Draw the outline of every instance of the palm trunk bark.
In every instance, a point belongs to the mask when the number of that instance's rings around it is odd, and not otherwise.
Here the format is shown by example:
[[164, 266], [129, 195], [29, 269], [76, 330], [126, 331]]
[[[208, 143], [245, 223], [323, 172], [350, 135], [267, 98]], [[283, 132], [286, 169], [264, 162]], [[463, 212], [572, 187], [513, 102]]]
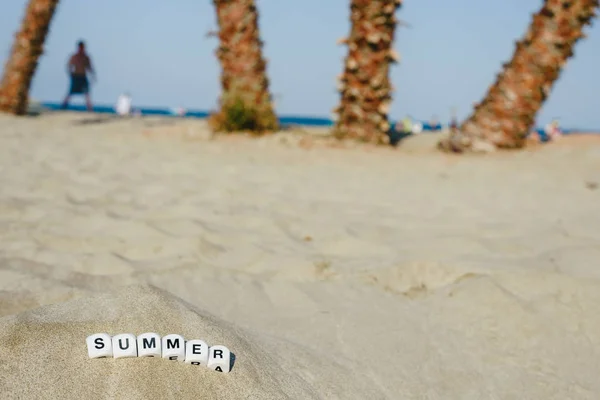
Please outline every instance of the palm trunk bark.
[[29, 89], [38, 64], [39, 58], [43, 52], [43, 47], [53, 15], [60, 0], [30, 0], [27, 7], [19, 32], [16, 34], [9, 59], [5, 66], [0, 88], [0, 111], [11, 113], [17, 115], [24, 115], [27, 111]]
[[512, 59], [504, 68], [482, 102], [476, 105], [473, 112], [460, 128], [452, 132], [449, 139], [440, 143], [440, 148], [454, 152], [473, 151], [492, 151], [497, 148], [520, 148], [524, 146], [526, 137], [534, 125], [536, 116], [545, 101], [567, 60], [573, 56], [573, 49], [577, 41], [585, 36], [582, 29], [591, 22], [599, 5], [598, 0], [545, 0], [541, 10], [533, 15], [533, 20], [524, 38], [516, 43], [516, 50]]
[[269, 89], [269, 83], [266, 73], [266, 62], [262, 53], [262, 42], [259, 34], [258, 13], [254, 0], [213, 0], [216, 11], [219, 30], [218, 35], [220, 43], [216, 53], [221, 66], [221, 82], [222, 92], [220, 100], [220, 110], [212, 119], [214, 128], [221, 131], [250, 130], [259, 133], [276, 130], [278, 123]]
[[351, 29], [350, 36], [340, 42], [349, 45], [343, 73], [339, 78], [338, 87], [341, 99], [339, 105], [334, 111], [337, 115], [335, 131], [337, 137], [357, 140], [372, 143], [388, 143], [387, 133], [390, 127], [388, 120], [389, 107], [392, 99], [392, 87], [389, 77], [390, 63], [398, 61], [399, 57], [392, 47], [397, 23], [395, 12], [401, 6], [402, 0], [351, 0]]

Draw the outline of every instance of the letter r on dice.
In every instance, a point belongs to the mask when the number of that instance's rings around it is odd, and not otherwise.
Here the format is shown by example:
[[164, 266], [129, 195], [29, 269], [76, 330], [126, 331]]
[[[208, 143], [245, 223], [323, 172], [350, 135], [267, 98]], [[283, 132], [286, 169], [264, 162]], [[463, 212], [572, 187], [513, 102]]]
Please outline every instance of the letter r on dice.
[[218, 345], [210, 347], [209, 352], [209, 357], [207, 367], [216, 371], [227, 373], [230, 372], [231, 354], [228, 348], [221, 345]]

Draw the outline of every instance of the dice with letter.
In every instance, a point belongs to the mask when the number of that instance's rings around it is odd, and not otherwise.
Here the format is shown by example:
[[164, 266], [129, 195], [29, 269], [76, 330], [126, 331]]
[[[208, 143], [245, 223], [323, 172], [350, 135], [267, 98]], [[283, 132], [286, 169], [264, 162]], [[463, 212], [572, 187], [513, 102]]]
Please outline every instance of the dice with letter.
[[209, 357], [207, 367], [216, 371], [226, 373], [230, 372], [231, 353], [227, 347], [220, 345], [216, 345], [209, 348]]
[[185, 342], [183, 336], [176, 334], [170, 334], [162, 337], [162, 358], [177, 361], [183, 362], [185, 359]]
[[113, 352], [114, 359], [121, 358], [137, 357], [138, 354], [137, 349], [137, 340], [136, 336], [130, 333], [125, 333], [116, 335], [112, 338]]
[[138, 357], [162, 357], [162, 348], [161, 337], [156, 333], [151, 332], [147, 332], [137, 336], [137, 341]]
[[88, 356], [91, 358], [96, 358], [113, 357], [113, 353], [112, 340], [109, 334], [103, 333], [98, 333], [90, 335], [86, 339], [87, 346], [88, 350]]
[[209, 348], [206, 342], [199, 340], [188, 340], [186, 343], [186, 348], [185, 363], [188, 364], [197, 365], [206, 367], [208, 362], [209, 354]]

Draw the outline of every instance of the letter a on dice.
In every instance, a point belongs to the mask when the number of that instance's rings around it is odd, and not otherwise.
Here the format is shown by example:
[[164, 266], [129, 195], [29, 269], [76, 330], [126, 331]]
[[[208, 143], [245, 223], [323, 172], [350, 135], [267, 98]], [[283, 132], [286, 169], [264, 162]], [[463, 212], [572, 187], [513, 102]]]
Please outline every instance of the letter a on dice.
[[97, 333], [87, 337], [86, 340], [88, 352], [88, 356], [93, 359], [94, 358], [113, 357], [113, 352], [112, 341], [110, 335], [103, 333]]
[[184, 339], [181, 335], [175, 334], [170, 334], [162, 337], [162, 358], [177, 361], [183, 362], [185, 359], [185, 343]]
[[112, 339], [113, 343], [113, 355], [115, 359], [120, 358], [137, 357], [137, 339], [135, 335], [127, 333], [115, 335]]
[[231, 354], [228, 348], [219, 344], [214, 346], [210, 347], [209, 351], [208, 368], [221, 372], [228, 373], [230, 370]]
[[186, 348], [185, 363], [188, 364], [197, 365], [206, 367], [208, 362], [209, 352], [209, 348], [206, 342], [199, 340], [190, 340], [186, 342]]
[[162, 357], [162, 348], [161, 337], [156, 333], [149, 332], [138, 335], [137, 339], [137, 343], [138, 357]]

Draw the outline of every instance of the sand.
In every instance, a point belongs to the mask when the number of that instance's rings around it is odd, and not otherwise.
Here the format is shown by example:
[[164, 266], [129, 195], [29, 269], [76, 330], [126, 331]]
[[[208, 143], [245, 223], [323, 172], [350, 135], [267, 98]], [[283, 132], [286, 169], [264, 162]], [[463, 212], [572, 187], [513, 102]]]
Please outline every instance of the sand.
[[[0, 391], [2, 399], [365, 399], [599, 399], [600, 381], [600, 138], [576, 137], [518, 152], [461, 157], [436, 153], [433, 148], [437, 137], [425, 135], [407, 139], [399, 150], [352, 145], [337, 149], [317, 135], [290, 132], [269, 138], [213, 137], [202, 122], [150, 118], [123, 120], [67, 113], [20, 119], [0, 115]], [[232, 371], [227, 375], [160, 359], [88, 359], [85, 337], [96, 332], [140, 334], [151, 331], [226, 345], [237, 356]]]

